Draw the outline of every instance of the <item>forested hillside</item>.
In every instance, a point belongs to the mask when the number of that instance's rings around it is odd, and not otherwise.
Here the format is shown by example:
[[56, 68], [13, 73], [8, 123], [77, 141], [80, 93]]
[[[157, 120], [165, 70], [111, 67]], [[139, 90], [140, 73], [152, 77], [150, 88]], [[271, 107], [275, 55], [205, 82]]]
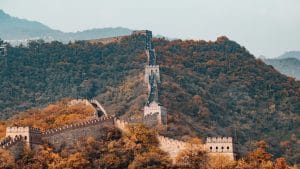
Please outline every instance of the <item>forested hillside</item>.
[[[224, 37], [220, 37], [216, 42], [194, 41], [169, 41], [162, 39], [156, 39], [154, 43], [158, 57], [158, 61], [161, 68], [160, 100], [168, 110], [168, 132], [163, 134], [185, 140], [195, 135], [202, 137], [218, 135], [233, 136], [237, 142], [238, 150], [243, 153], [252, 148], [256, 140], [266, 140], [270, 145], [270, 150], [276, 157], [283, 156], [293, 163], [299, 163], [300, 156], [297, 143], [299, 136], [300, 90], [300, 83], [279, 73], [270, 66], [265, 65], [262, 61], [255, 59], [246, 49]], [[96, 98], [102, 103], [110, 114], [127, 115], [140, 115], [146, 99], [146, 89], [143, 85], [143, 70], [146, 59], [144, 52], [144, 36], [132, 36], [124, 39], [119, 43], [103, 45], [93, 45], [82, 41], [65, 45], [59, 42], [45, 43], [41, 41], [30, 43], [28, 47], [9, 47], [7, 58], [1, 58], [0, 63], [0, 104], [1, 118], [5, 119], [19, 111], [38, 106], [39, 107], [66, 97], [76, 98], [81, 97]]]

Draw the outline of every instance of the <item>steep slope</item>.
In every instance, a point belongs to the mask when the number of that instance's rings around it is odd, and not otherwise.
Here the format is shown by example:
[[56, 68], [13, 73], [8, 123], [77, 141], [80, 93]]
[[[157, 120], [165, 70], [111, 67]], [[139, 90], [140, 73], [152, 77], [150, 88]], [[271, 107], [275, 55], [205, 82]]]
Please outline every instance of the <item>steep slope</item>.
[[160, 40], [155, 43], [157, 53], [160, 58], [159, 62], [162, 70], [162, 92], [161, 99], [170, 113], [169, 126], [174, 135], [177, 133], [188, 133], [192, 131], [203, 136], [219, 134], [220, 135], [234, 135], [241, 151], [251, 148], [254, 140], [264, 139], [270, 143], [272, 151], [276, 154], [284, 154], [290, 157], [289, 159], [294, 162], [299, 158], [299, 153], [297, 149], [297, 140], [299, 140], [299, 129], [300, 97], [300, 83], [279, 73], [273, 68], [254, 58], [247, 50], [236, 43], [227, 39], [226, 37], [220, 37], [216, 42], [192, 41], [166, 41]]
[[271, 65], [276, 69], [282, 73], [288, 76], [296, 78], [298, 80], [300, 80], [300, 60], [299, 60], [295, 58], [285, 58], [281, 59], [265, 59], [264, 62], [269, 65]]
[[[215, 135], [234, 136], [238, 144], [238, 148], [242, 153], [251, 148], [255, 141], [264, 139], [270, 144], [271, 151], [277, 156], [285, 155], [292, 163], [299, 163], [299, 153], [297, 149], [299, 137], [300, 89], [300, 83], [279, 73], [273, 68], [254, 58], [246, 49], [224, 37], [220, 37], [216, 42], [194, 41], [169, 41], [162, 39], [155, 39], [154, 44], [161, 69], [160, 99], [168, 111], [168, 132], [163, 134], [182, 139], [187, 139], [191, 136], [197, 135], [202, 137]], [[94, 97], [104, 104], [109, 113], [130, 116], [141, 115], [143, 106], [146, 100], [146, 93], [143, 81], [144, 66], [146, 59], [144, 52], [144, 36], [132, 36], [122, 40], [118, 43], [103, 45], [94, 45], [83, 42], [64, 45], [58, 42], [47, 43], [39, 42], [31, 42], [28, 48], [22, 47], [9, 47], [6, 67], [4, 57], [0, 61], [0, 88], [0, 110], [2, 114], [2, 118], [10, 116], [18, 110], [24, 110], [31, 107], [44, 105], [50, 102], [66, 97]]]
[[99, 38], [111, 37], [116, 36], [129, 35], [132, 31], [129, 29], [120, 27], [112, 28], [105, 28], [93, 29], [77, 32], [71, 32], [67, 33], [57, 30], [52, 29], [45, 25], [39, 22], [26, 20], [27, 19], [22, 19], [8, 15], [4, 11], [0, 9], [0, 38], [8, 41], [12, 43], [17, 44], [21, 42], [27, 42], [24, 40], [33, 39], [43, 39], [49, 41], [56, 40], [66, 42], [77, 40], [83, 40]]

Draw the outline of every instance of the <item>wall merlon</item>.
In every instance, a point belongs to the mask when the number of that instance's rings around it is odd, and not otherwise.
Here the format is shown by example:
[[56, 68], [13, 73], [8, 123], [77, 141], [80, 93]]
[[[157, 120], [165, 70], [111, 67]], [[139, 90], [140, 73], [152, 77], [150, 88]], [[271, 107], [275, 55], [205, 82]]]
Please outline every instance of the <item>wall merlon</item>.
[[206, 140], [207, 143], [232, 143], [233, 141], [232, 137], [208, 137]]

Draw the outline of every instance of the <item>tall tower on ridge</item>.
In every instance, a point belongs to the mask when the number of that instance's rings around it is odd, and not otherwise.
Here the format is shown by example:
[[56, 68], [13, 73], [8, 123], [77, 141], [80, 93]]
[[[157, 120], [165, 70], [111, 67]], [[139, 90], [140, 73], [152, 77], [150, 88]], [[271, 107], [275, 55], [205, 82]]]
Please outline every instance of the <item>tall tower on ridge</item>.
[[157, 58], [156, 55], [155, 50], [152, 43], [152, 32], [148, 30], [143, 30], [141, 31], [134, 31], [133, 34], [141, 34], [146, 36], [146, 48], [145, 52], [148, 59], [147, 65], [145, 67], [145, 83], [148, 87], [148, 99], [146, 104], [144, 108], [144, 116], [146, 116], [152, 114], [157, 114], [157, 116], [158, 124], [162, 125], [166, 125], [167, 123], [167, 112], [166, 108], [159, 104], [159, 100], [158, 93], [159, 95], [158, 88], [158, 84], [160, 83], [160, 79], [159, 64], [158, 66], [156, 62]]

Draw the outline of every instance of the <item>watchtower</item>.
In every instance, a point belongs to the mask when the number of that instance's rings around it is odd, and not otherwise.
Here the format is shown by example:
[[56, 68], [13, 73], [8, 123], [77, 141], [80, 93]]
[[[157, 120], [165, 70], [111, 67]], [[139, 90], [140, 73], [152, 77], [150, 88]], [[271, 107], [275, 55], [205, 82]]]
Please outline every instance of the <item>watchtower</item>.
[[40, 129], [31, 127], [7, 127], [6, 130], [6, 137], [9, 137], [13, 139], [16, 138], [21, 137], [30, 148], [32, 148], [33, 144], [35, 144], [37, 145], [42, 143], [41, 134], [41, 133]]
[[158, 124], [162, 125], [166, 125], [167, 123], [167, 112], [166, 108], [158, 104], [158, 103], [154, 101], [144, 107], [144, 116], [148, 116], [153, 114], [157, 114], [157, 118]]
[[232, 137], [209, 137], [206, 139], [206, 143], [205, 146], [210, 155], [221, 155], [226, 156], [230, 159], [233, 160], [235, 159], [233, 145], [233, 141]]

